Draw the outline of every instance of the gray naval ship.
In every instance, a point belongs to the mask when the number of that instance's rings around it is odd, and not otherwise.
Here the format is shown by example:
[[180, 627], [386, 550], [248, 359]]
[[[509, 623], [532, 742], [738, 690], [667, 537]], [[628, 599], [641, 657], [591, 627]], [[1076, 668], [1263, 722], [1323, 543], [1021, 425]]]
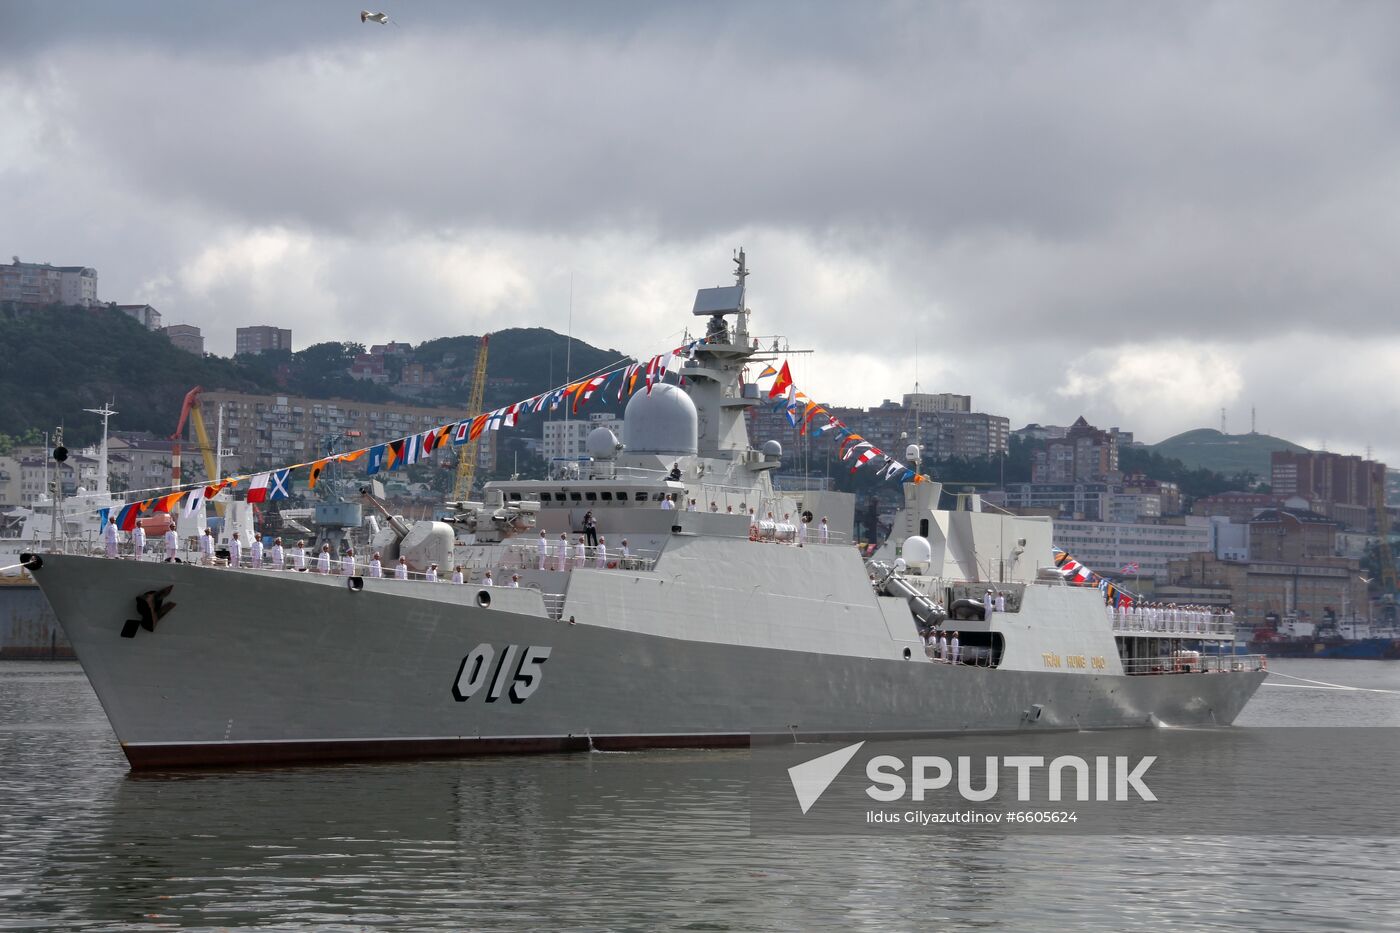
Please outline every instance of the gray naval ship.
[[[971, 494], [944, 510], [939, 482], [907, 483], [892, 534], [868, 559], [851, 541], [853, 500], [848, 494], [777, 489], [772, 477], [783, 456], [777, 441], [752, 446], [744, 414], [767, 399], [740, 375], [745, 365], [770, 360], [751, 335], [742, 253], [736, 285], [700, 290], [693, 311], [706, 322], [706, 338], [683, 364], [685, 388], [663, 383], [628, 400], [620, 439], [601, 427], [588, 436], [589, 457], [552, 479], [488, 483], [479, 502], [454, 502], [450, 521], [389, 522], [380, 545], [387, 567], [402, 555], [415, 572], [408, 579], [128, 560], [56, 554], [31, 556], [31, 571], [52, 604], [133, 768], [342, 759], [748, 744], [755, 735], [812, 739], [1231, 723], [1266, 675], [1257, 659], [1218, 652], [1235, 637], [1223, 622], [1116, 624], [1098, 589], [1071, 585], [1052, 565], [1050, 521], [991, 513]], [[424, 579], [429, 565], [465, 567], [465, 584]], [[590, 512], [607, 552], [577, 544]], [[956, 662], [936, 641], [955, 630], [961, 640]]]

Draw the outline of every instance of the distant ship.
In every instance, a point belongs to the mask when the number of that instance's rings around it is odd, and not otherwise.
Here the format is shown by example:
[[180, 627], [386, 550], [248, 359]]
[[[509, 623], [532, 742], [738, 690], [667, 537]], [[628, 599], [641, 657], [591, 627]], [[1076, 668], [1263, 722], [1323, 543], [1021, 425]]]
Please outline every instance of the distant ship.
[[[945, 511], [937, 481], [907, 482], [890, 537], [867, 559], [851, 540], [854, 505], [851, 494], [778, 488], [771, 477], [784, 458], [778, 441], [751, 445], [745, 412], [767, 401], [743, 368], [772, 359], [751, 335], [742, 251], [734, 285], [700, 290], [692, 312], [706, 321], [705, 337], [680, 364], [685, 388], [660, 382], [627, 401], [621, 439], [600, 426], [587, 439], [589, 458], [562, 478], [489, 483], [480, 502], [452, 502], [448, 520], [407, 523], [391, 518], [378, 545], [387, 568], [403, 557], [414, 579], [248, 569], [51, 554], [34, 556], [32, 573], [47, 595], [133, 768], [341, 759], [747, 744], [755, 734], [818, 739], [1232, 723], [1265, 676], [1260, 659], [1226, 654], [1234, 633], [1218, 625], [1191, 634], [1115, 630], [1099, 590], [1069, 585], [1051, 564], [1052, 522], [983, 511], [979, 497], [966, 494]], [[464, 585], [422, 579], [430, 565], [466, 568]], [[607, 550], [578, 546], [589, 512]], [[957, 660], [926, 641], [957, 629]], [[984, 604], [989, 588], [1003, 595], [1005, 612]]]
[[1393, 624], [1371, 624], [1363, 622], [1342, 623], [1326, 621], [1316, 625], [1290, 617], [1276, 622], [1275, 627], [1256, 629], [1245, 650], [1271, 657], [1369, 660], [1400, 660], [1400, 633]]

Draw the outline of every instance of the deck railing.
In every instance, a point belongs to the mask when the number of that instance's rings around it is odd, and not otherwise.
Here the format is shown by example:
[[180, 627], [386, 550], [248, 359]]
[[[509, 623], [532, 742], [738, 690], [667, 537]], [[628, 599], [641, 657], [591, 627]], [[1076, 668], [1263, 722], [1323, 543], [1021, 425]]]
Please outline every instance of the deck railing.
[[1267, 669], [1264, 655], [1253, 655], [1208, 654], [1204, 652], [1177, 652], [1170, 656], [1150, 658], [1123, 659], [1122, 663], [1125, 674], [1141, 675], [1152, 674], [1253, 672]]

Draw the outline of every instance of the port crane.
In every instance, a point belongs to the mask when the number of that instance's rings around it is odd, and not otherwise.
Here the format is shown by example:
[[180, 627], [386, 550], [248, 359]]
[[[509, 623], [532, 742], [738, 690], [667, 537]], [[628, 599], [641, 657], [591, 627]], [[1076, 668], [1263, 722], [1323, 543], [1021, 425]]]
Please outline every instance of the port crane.
[[[169, 438], [172, 442], [172, 486], [182, 486], [181, 438], [187, 422], [192, 425], [203, 459], [206, 475], [211, 482], [217, 479], [218, 469], [215, 448], [210, 441], [200, 405], [200, 398], [203, 390], [201, 386], [195, 386], [186, 395], [183, 401], [181, 414], [175, 431]], [[218, 514], [223, 515], [223, 504], [216, 501], [215, 506]]]
[[[477, 460], [478, 441], [474, 439], [459, 447], [459, 457], [452, 497], [459, 502], [469, 499], [474, 479]], [[476, 361], [467, 409], [472, 417], [480, 414], [483, 407], [490, 334], [482, 335]]]

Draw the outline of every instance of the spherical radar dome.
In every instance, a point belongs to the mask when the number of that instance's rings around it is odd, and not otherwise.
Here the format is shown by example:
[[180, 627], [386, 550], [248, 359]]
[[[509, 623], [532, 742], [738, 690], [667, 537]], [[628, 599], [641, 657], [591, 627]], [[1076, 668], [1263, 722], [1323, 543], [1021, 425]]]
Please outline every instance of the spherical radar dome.
[[673, 385], [661, 384], [653, 386], [651, 393], [640, 391], [633, 395], [625, 408], [623, 428], [623, 442], [628, 453], [678, 456], [695, 454], [697, 449], [698, 418], [696, 407], [686, 392]]
[[586, 447], [589, 454], [594, 460], [611, 460], [616, 456], [618, 441], [615, 435], [610, 429], [601, 426], [591, 430], [586, 439]]
[[927, 567], [932, 559], [932, 547], [927, 538], [920, 536], [911, 536], [903, 542], [901, 553], [908, 566], [918, 569]]

